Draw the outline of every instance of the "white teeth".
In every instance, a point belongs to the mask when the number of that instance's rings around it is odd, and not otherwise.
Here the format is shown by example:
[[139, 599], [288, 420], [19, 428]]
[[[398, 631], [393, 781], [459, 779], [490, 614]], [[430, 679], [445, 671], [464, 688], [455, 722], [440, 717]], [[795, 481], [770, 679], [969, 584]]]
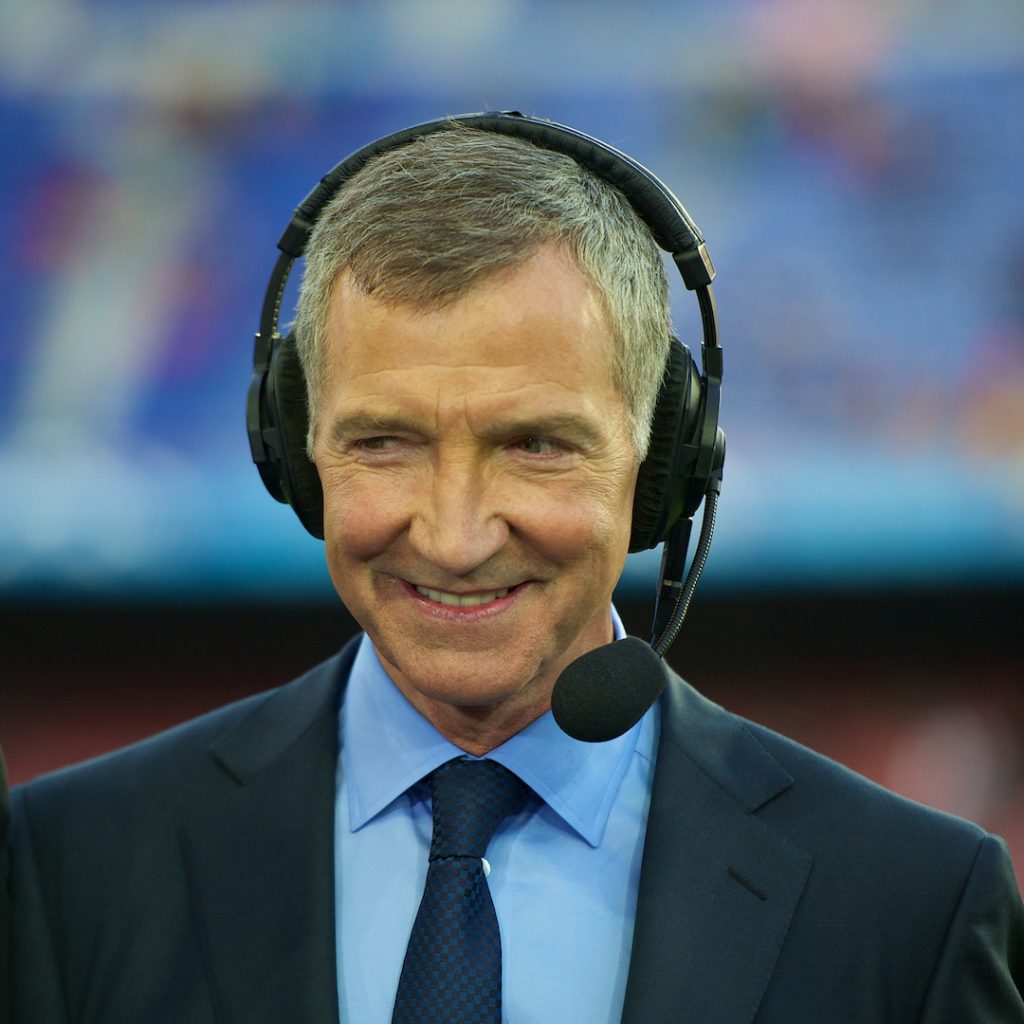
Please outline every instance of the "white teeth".
[[509, 592], [509, 588], [490, 592], [462, 595], [436, 590], [415, 584], [417, 592], [428, 599], [446, 606], [459, 606], [463, 607], [483, 605], [505, 597]]

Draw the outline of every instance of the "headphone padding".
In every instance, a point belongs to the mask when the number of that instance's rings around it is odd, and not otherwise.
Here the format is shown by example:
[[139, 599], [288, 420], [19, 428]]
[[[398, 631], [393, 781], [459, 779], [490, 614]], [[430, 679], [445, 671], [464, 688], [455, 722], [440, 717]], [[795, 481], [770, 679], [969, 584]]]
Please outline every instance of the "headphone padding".
[[687, 348], [673, 338], [651, 424], [651, 436], [647, 455], [639, 469], [634, 495], [632, 526], [629, 551], [636, 552], [656, 547], [664, 538], [671, 524], [669, 520], [673, 495], [676, 489], [672, 478], [677, 465], [678, 447], [686, 441], [687, 400], [691, 391], [693, 375], [699, 373]]
[[308, 414], [306, 382], [297, 351], [294, 333], [290, 333], [280, 344], [273, 363], [273, 389], [276, 418], [280, 432], [282, 455], [279, 471], [292, 505], [306, 529], [317, 538], [323, 539], [323, 494], [318, 472], [306, 453], [308, 426]]

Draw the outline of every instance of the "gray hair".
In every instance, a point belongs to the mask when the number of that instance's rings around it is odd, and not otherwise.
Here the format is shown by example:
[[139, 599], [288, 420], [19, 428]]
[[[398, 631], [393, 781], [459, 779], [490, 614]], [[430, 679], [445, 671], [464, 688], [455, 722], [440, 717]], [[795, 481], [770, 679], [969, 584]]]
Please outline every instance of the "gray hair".
[[356, 287], [387, 302], [407, 302], [424, 309], [437, 308], [458, 298], [487, 275], [520, 264], [550, 241], [563, 244], [604, 303], [615, 341], [611, 370], [615, 385], [624, 399], [632, 443], [640, 460], [647, 454], [653, 410], [668, 354], [671, 331], [667, 282], [662, 256], [650, 232], [623, 194], [569, 157], [514, 138], [455, 124], [373, 158], [340, 189], [320, 214], [308, 244], [295, 325], [298, 352], [307, 382], [310, 426], [308, 445], [311, 452], [318, 423], [320, 395], [328, 377], [325, 337], [328, 311], [336, 279], [348, 267]]

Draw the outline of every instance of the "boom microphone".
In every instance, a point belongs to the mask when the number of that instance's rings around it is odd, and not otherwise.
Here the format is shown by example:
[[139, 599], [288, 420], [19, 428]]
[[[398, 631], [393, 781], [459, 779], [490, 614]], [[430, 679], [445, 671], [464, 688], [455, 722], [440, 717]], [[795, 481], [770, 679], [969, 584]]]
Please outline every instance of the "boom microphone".
[[621, 736], [638, 721], [661, 695], [667, 679], [663, 656], [677, 635], [688, 610], [706, 561], [713, 534], [720, 483], [720, 462], [710, 480], [696, 553], [685, 581], [680, 581], [689, 535], [689, 520], [683, 520], [673, 527], [666, 544], [661, 573], [661, 589], [655, 613], [654, 632], [650, 645], [635, 637], [630, 637], [596, 648], [572, 662], [559, 676], [552, 693], [552, 712], [557, 725], [572, 738], [588, 742], [602, 742]]
[[572, 738], [588, 742], [602, 742], [615, 738], [629, 730], [646, 712], [660, 695], [666, 683], [666, 667], [650, 645], [635, 637], [628, 637], [592, 650], [571, 663], [559, 676], [552, 693], [552, 712], [558, 726]]

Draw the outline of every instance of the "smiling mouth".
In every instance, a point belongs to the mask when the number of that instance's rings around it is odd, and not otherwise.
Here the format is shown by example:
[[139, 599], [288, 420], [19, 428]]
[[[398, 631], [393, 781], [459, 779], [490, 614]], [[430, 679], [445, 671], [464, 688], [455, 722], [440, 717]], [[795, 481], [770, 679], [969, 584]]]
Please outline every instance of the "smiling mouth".
[[506, 588], [492, 591], [469, 594], [458, 594], [434, 589], [419, 585], [414, 585], [417, 593], [428, 600], [448, 607], [468, 607], [484, 605], [491, 603], [507, 596], [512, 588]]

